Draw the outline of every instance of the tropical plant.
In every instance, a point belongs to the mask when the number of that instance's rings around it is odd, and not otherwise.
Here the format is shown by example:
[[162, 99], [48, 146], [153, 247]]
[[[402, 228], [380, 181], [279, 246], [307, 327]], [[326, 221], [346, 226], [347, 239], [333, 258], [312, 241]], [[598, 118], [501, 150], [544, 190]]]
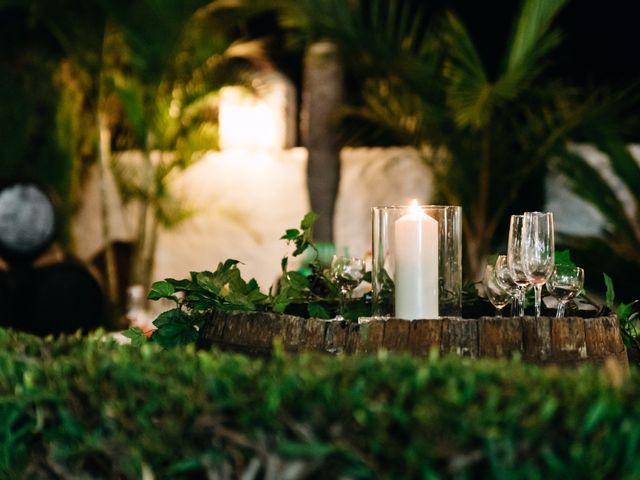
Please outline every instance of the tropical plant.
[[121, 55], [118, 67], [111, 74], [113, 89], [124, 109], [125, 121], [134, 140], [126, 146], [139, 148], [142, 153], [139, 163], [125, 162], [119, 157], [115, 157], [117, 179], [125, 200], [135, 199], [139, 201], [136, 241], [130, 282], [149, 288], [159, 226], [172, 227], [182, 220], [190, 213], [180, 206], [180, 201], [171, 195], [166, 181], [174, 170], [186, 167], [196, 159], [196, 155], [217, 146], [217, 90], [229, 82], [240, 83], [241, 63], [233, 63], [226, 53], [232, 45], [231, 25], [213, 3], [197, 0], [186, 2], [146, 0], [138, 3], [132, 10], [128, 5], [119, 10], [111, 9], [116, 37], [116, 45]]
[[[618, 132], [598, 126], [595, 130], [590, 131], [591, 146], [606, 156], [607, 162], [597, 167], [585, 157], [584, 152], [574, 144], [559, 152], [552, 163], [553, 168], [567, 179], [569, 188], [580, 198], [596, 209], [604, 217], [603, 231], [598, 235], [585, 236], [569, 235], [560, 235], [558, 240], [567, 245], [594, 269], [608, 272], [615, 277], [617, 288], [624, 298], [638, 295], [638, 277], [640, 273], [640, 165], [627, 144]], [[610, 174], [604, 173], [608, 163]], [[626, 190], [626, 198], [622, 197], [622, 190]]]
[[488, 71], [470, 35], [458, 17], [450, 12], [425, 28], [426, 10], [414, 3], [374, 0], [370, 2], [342, 2], [343, 15], [321, 16], [322, 32], [339, 46], [353, 72], [363, 79], [361, 102], [345, 109], [346, 118], [351, 119], [351, 134], [361, 142], [370, 141], [382, 133], [394, 143], [415, 145], [433, 170], [437, 202], [462, 205], [468, 275], [473, 278], [477, 276], [483, 258], [490, 250], [497, 230], [515, 200], [543, 172], [546, 160], [565, 142], [568, 136], [594, 107], [595, 100], [587, 98], [575, 89], [546, 75], [551, 53], [561, 40], [561, 35], [553, 26], [553, 20], [566, 2], [551, 0], [525, 0], [514, 22], [512, 34], [505, 48], [501, 67], [494, 76]]

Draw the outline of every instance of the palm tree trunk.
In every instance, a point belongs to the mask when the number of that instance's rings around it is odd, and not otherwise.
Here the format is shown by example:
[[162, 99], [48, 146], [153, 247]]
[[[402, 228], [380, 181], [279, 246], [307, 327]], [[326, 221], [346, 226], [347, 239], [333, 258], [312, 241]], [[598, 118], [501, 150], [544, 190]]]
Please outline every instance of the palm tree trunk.
[[149, 148], [145, 147], [143, 154], [141, 169], [143, 186], [145, 193], [140, 199], [137, 224], [136, 238], [133, 255], [131, 269], [130, 285], [141, 285], [146, 289], [146, 280], [149, 276], [146, 271], [146, 267], [147, 263], [146, 259], [149, 239], [149, 227], [153, 220], [149, 218], [155, 214], [152, 207], [153, 189], [153, 165], [151, 161]]
[[340, 177], [340, 150], [334, 127], [338, 108], [341, 104], [343, 97], [343, 69], [335, 45], [324, 40], [310, 45], [305, 56], [301, 124], [302, 140], [308, 151], [308, 161], [307, 172], [311, 209], [320, 215], [314, 229], [315, 240], [322, 242], [333, 242], [333, 218]]
[[103, 72], [99, 76], [97, 109], [98, 145], [99, 169], [100, 199], [103, 242], [105, 246], [105, 267], [108, 299], [111, 306], [117, 309], [120, 303], [119, 293], [118, 276], [115, 254], [113, 247], [110, 224], [110, 206], [107, 192], [110, 172], [111, 146], [111, 132], [108, 123], [107, 114], [105, 110], [105, 90]]

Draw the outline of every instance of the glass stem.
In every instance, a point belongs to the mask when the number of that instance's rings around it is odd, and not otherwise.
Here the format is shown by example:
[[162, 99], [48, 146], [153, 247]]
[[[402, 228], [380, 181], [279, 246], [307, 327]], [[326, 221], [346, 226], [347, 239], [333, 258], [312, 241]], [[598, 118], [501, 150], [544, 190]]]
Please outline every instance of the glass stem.
[[556, 318], [561, 318], [564, 316], [565, 306], [566, 302], [562, 301], [560, 301], [558, 306], [557, 309]]
[[536, 284], [534, 285], [535, 293], [535, 316], [540, 318], [541, 314], [541, 302], [542, 288], [542, 284]]
[[522, 286], [524, 287], [519, 287], [520, 294], [519, 303], [519, 316], [522, 317], [525, 315], [525, 308], [526, 290], [526, 286]]
[[346, 294], [345, 290], [341, 288], [340, 290], [339, 301], [339, 312], [337, 317], [340, 321], [344, 319], [344, 312], [346, 300]]

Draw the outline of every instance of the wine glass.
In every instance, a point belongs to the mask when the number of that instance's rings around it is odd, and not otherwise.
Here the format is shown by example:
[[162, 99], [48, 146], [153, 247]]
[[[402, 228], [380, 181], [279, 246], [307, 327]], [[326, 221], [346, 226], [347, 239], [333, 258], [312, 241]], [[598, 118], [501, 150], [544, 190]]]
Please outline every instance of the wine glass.
[[524, 215], [511, 215], [508, 243], [508, 248], [507, 259], [512, 278], [518, 287], [518, 312], [519, 316], [524, 316], [525, 310], [525, 297], [527, 288], [530, 284], [529, 280], [524, 268], [523, 255], [522, 256], [524, 239], [523, 235]]
[[365, 273], [365, 263], [363, 259], [356, 257], [343, 256], [339, 255], [333, 255], [331, 265], [331, 277], [338, 287], [339, 291], [339, 310], [335, 320], [344, 320], [344, 309], [347, 296], [351, 299], [352, 290], [362, 281]]
[[584, 269], [570, 265], [556, 265], [547, 283], [547, 289], [558, 301], [558, 305], [556, 318], [560, 318], [564, 316], [565, 308], [566, 304], [571, 300], [576, 297], [578, 293], [582, 290], [584, 283]]
[[541, 312], [542, 286], [546, 283], [554, 268], [554, 229], [553, 214], [549, 212], [524, 212], [522, 240], [522, 265], [528, 281], [534, 286], [535, 296], [535, 316], [540, 318]]
[[514, 280], [508, 265], [508, 260], [506, 255], [499, 255], [496, 260], [494, 267], [494, 270], [497, 283], [505, 290], [509, 293], [511, 300], [511, 309], [512, 315], [515, 315], [517, 303], [519, 296], [519, 288]]
[[491, 265], [487, 265], [483, 277], [483, 284], [487, 297], [496, 310], [496, 316], [502, 316], [502, 309], [510, 302], [512, 297], [508, 290], [504, 288], [500, 285], [496, 276], [495, 266]]

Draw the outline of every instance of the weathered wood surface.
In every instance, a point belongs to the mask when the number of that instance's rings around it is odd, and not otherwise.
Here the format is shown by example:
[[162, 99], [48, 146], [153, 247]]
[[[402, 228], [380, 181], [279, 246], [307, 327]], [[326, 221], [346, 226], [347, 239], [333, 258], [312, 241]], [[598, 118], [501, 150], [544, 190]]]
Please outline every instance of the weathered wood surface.
[[276, 338], [280, 340], [285, 351], [296, 352], [309, 351], [352, 354], [373, 353], [379, 350], [401, 351], [423, 356], [434, 350], [444, 354], [451, 353], [471, 357], [505, 358], [519, 352], [525, 362], [573, 366], [585, 363], [603, 364], [610, 358], [628, 369], [627, 354], [621, 338], [617, 317], [613, 316], [588, 318], [572, 317], [557, 319], [548, 317], [536, 318], [532, 317], [512, 318], [483, 317], [476, 319], [448, 318], [409, 321], [398, 319], [366, 319], [360, 324], [257, 312], [214, 312], [207, 320], [200, 334], [199, 345], [203, 348], [215, 347], [255, 355], [268, 355]]

